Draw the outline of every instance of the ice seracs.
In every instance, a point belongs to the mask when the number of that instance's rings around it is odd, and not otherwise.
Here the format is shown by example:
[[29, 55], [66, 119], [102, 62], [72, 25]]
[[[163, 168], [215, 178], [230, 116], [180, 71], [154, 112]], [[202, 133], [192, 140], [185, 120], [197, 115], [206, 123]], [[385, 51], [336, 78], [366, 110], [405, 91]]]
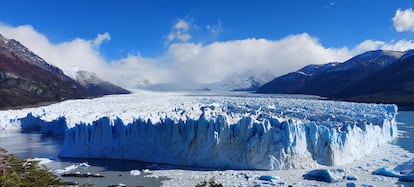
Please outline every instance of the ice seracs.
[[190, 166], [216, 168], [275, 170], [291, 168], [306, 168], [316, 164], [329, 165], [340, 165], [351, 162], [362, 157], [378, 146], [392, 140], [397, 135], [395, 119], [398, 108], [394, 105], [383, 105], [286, 98], [269, 95], [203, 95], [142, 92], [129, 95], [110, 96], [93, 99], [67, 101], [43, 107], [19, 110], [0, 111], [0, 124], [4, 126], [38, 127], [44, 132], [56, 133], [64, 131], [65, 138], [63, 147], [59, 155], [63, 157], [90, 158], [106, 158], [125, 159]]

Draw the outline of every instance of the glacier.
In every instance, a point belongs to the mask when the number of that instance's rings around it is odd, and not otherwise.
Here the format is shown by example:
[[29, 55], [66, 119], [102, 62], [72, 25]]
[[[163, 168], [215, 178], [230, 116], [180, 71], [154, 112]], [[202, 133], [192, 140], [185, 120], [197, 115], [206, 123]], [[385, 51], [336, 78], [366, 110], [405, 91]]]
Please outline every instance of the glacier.
[[396, 105], [382, 104], [368, 104], [322, 100], [310, 98], [294, 98], [275, 95], [244, 94], [160, 93], [142, 91], [134, 94], [108, 96], [92, 99], [70, 100], [42, 107], [0, 111], [0, 129], [18, 128], [29, 129], [40, 129], [41, 133], [64, 134], [64, 143], [58, 156], [77, 158], [101, 158], [124, 159], [188, 166], [213, 168], [275, 170], [297, 168], [310, 168], [318, 164], [330, 166], [337, 166], [352, 162], [363, 157], [379, 146], [390, 141], [398, 135], [395, 118], [398, 110]]

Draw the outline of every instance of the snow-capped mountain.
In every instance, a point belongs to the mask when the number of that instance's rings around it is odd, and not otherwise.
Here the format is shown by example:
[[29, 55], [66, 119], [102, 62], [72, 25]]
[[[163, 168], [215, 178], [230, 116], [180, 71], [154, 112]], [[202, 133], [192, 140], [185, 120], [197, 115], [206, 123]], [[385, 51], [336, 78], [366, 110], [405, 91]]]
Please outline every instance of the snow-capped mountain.
[[50, 72], [54, 72], [54, 73], [62, 78], [68, 78], [63, 76], [62, 77], [63, 73], [62, 70], [54, 66], [49, 64], [42, 59], [42, 58], [35, 54], [19, 42], [13, 39], [7, 39], [0, 34], [0, 44], [3, 49], [2, 51], [2, 55], [6, 55], [6, 52], [12, 52], [12, 53], [15, 57], [20, 59], [30, 64], [38, 67], [42, 69]]
[[342, 98], [347, 100], [363, 102], [392, 103], [398, 104], [401, 109], [414, 109], [414, 58], [413, 51], [409, 51], [399, 60], [393, 63], [381, 70], [368, 76], [354, 84], [342, 90], [338, 93], [332, 96], [335, 98]]
[[316, 76], [320, 74], [320, 73], [332, 71], [331, 70], [336, 68], [339, 63], [337, 62], [330, 62], [332, 63], [322, 64], [313, 64], [306, 66], [299, 70], [293, 73], [296, 73], [311, 77], [312, 76]]
[[323, 73], [328, 72], [335, 68], [339, 63], [333, 62], [331, 63], [318, 65], [316, 64], [308, 65], [297, 71], [286, 74], [275, 79], [268, 83], [264, 84], [258, 90], [259, 93], [281, 93], [285, 94], [294, 93], [298, 93], [296, 91], [304, 87], [306, 83]]
[[83, 86], [71, 78], [65, 75], [61, 69], [49, 64], [39, 56], [35, 54], [19, 42], [15, 40], [6, 38], [0, 35], [0, 108], [7, 107], [22, 106], [36, 104], [44, 102], [54, 102], [69, 99], [91, 97], [102, 95], [92, 91], [87, 87]]
[[373, 71], [378, 71], [378, 70], [383, 68], [394, 62], [404, 55], [405, 53], [406, 52], [395, 51], [381, 50], [378, 50], [374, 51], [369, 51], [356, 56], [350, 59], [343, 63], [339, 64], [338, 65], [334, 70], [335, 71], [344, 71], [363, 67], [367, 67]]
[[222, 90], [241, 91], [255, 91], [259, 88], [264, 84], [273, 78], [275, 76], [272, 74], [267, 72], [263, 72], [265, 73], [255, 74], [256, 75], [245, 73], [239, 73], [233, 74], [224, 79], [223, 81], [209, 85], [214, 89]]
[[236, 73], [226, 77], [225, 79], [219, 82], [209, 83], [194, 83], [196, 82], [190, 83], [188, 82], [184, 84], [179, 82], [148, 85], [140, 88], [155, 91], [255, 91], [259, 88], [265, 83], [272, 79], [274, 76], [273, 74], [266, 72], [257, 74], [241, 73]]
[[[404, 74], [405, 78], [414, 77], [409, 74], [399, 73], [398, 75], [394, 73], [382, 73], [390, 71], [389, 68], [393, 68], [402, 62], [412, 61], [412, 57], [414, 53], [412, 50], [403, 52], [395, 51], [378, 50], [376, 51], [370, 51], [356, 56], [342, 63], [331, 63], [320, 65], [309, 65], [299, 70], [276, 78], [262, 86], [258, 91], [260, 93], [281, 93], [304, 94], [318, 95], [330, 98], [363, 101], [370, 101], [392, 103], [400, 103], [389, 100], [390, 96], [375, 100], [363, 99], [351, 99], [351, 97], [356, 97], [360, 94], [364, 94], [361, 90], [375, 90], [374, 85], [380, 84], [388, 88], [392, 86], [383, 83], [387, 80], [392, 80], [393, 84], [400, 85], [396, 81], [399, 76]], [[399, 66], [398, 71], [407, 72], [411, 67]], [[406, 85], [402, 86], [412, 88], [414, 85]], [[378, 78], [369, 78], [378, 76]], [[382, 75], [375, 75], [380, 73]], [[393, 90], [399, 90], [395, 88]]]
[[76, 81], [81, 85], [87, 89], [91, 94], [95, 95], [99, 95], [120, 94], [126, 94], [131, 93], [127, 90], [126, 90], [107, 81], [105, 81], [99, 78], [95, 73], [86, 71], [77, 71], [76, 74]]
[[369, 75], [382, 69], [396, 61], [405, 54], [405, 52], [391, 51], [378, 50], [376, 51], [370, 51], [356, 56], [342, 63], [331, 63], [320, 65], [309, 65], [295, 72], [284, 75], [276, 78], [262, 86], [258, 91], [261, 93], [288, 93], [307, 94], [325, 96], [329, 96], [353, 84]]

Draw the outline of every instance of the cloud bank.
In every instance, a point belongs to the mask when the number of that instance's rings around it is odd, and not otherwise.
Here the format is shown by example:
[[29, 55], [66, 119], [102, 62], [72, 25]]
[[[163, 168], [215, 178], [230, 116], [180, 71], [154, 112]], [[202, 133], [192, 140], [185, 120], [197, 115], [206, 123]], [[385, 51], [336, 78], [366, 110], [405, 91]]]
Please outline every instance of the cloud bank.
[[405, 10], [398, 9], [396, 12], [394, 17], [392, 18], [394, 27], [398, 32], [409, 31], [414, 32], [414, 11], [410, 8]]
[[[168, 45], [164, 54], [156, 58], [148, 58], [139, 54], [131, 54], [126, 57], [112, 61], [108, 61], [100, 54], [99, 47], [103, 42], [110, 40], [110, 33], [98, 34], [96, 38], [92, 40], [77, 38], [59, 43], [51, 43], [46, 36], [29, 25], [18, 26], [0, 25], [0, 31], [5, 37], [16, 39], [50, 63], [61, 68], [68, 76], [73, 76], [74, 72], [81, 69], [94, 72], [102, 78], [126, 88], [136, 88], [143, 85], [172, 82], [191, 83], [199, 82], [204, 83], [216, 82], [234, 74], [247, 74], [252, 75], [266, 72], [278, 76], [298, 69], [309, 64], [319, 64], [338, 61], [344, 61], [357, 54], [370, 50], [380, 49], [395, 50], [405, 50], [414, 48], [414, 42], [410, 40], [404, 40], [387, 42], [375, 40], [366, 40], [352, 48], [330, 48], [322, 45], [317, 38], [306, 33], [289, 35], [277, 40], [270, 40], [262, 38], [252, 38], [237, 40], [214, 42], [206, 44], [189, 42], [191, 25], [186, 20], [178, 20], [171, 31], [174, 36]], [[188, 36], [181, 36], [187, 34]]]
[[223, 42], [216, 42], [206, 45], [191, 43], [179, 43], [170, 45], [167, 53], [170, 61], [174, 62], [174, 69], [177, 73], [177, 77], [178, 81], [183, 81], [191, 77], [193, 81], [208, 83], [222, 80], [227, 76], [238, 73], [247, 73], [254, 74], [269, 71], [277, 76], [297, 69], [308, 64], [317, 63], [323, 63], [333, 61], [340, 61], [349, 57], [349, 53], [345, 48], [341, 49], [325, 48], [314, 38], [305, 33], [303, 34], [291, 35], [276, 41], [255, 38]]

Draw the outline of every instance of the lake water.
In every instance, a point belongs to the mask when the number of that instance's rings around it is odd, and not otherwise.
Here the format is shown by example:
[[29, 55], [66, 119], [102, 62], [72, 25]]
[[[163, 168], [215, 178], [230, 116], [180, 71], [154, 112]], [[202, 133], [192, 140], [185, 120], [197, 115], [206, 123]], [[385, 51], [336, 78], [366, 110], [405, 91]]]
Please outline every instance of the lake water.
[[[166, 178], [150, 178], [145, 176], [149, 174], [141, 172], [141, 174], [137, 176], [129, 175], [131, 170], [142, 170], [154, 167], [155, 164], [135, 161], [104, 159], [70, 159], [58, 158], [58, 154], [63, 141], [63, 137], [41, 134], [38, 132], [31, 132], [16, 130], [8, 130], [4, 131], [0, 131], [0, 147], [5, 149], [14, 154], [20, 158], [25, 158], [29, 157], [38, 158], [48, 158], [54, 161], [46, 165], [52, 170], [62, 169], [73, 165], [77, 166], [84, 162], [88, 163], [91, 167], [80, 167], [70, 171], [72, 172], [76, 172], [97, 174], [98, 173], [104, 176], [104, 178], [73, 178], [75, 177], [62, 178], [68, 182], [77, 182], [80, 184], [94, 184], [97, 186], [103, 186], [123, 184], [130, 186], [160, 186], [162, 180], [166, 180]], [[155, 167], [160, 167], [159, 165]]]
[[[84, 173], [88, 172], [93, 173], [98, 173], [106, 177], [103, 178], [64, 178], [65, 181], [77, 182], [81, 184], [91, 183], [100, 186], [114, 185], [123, 183], [128, 186], [160, 186], [162, 180], [168, 180], [165, 178], [150, 178], [145, 176], [149, 174], [141, 172], [141, 174], [137, 176], [130, 175], [130, 170], [141, 170], [149, 168], [156, 168], [161, 166], [155, 166], [151, 163], [147, 163], [134, 161], [99, 159], [65, 159], [57, 157], [58, 153], [63, 142], [63, 138], [56, 136], [39, 134], [39, 132], [30, 132], [18, 130], [7, 130], [0, 132], [0, 147], [7, 149], [11, 153], [15, 154], [21, 158], [31, 157], [52, 159], [54, 162], [48, 164], [48, 167], [53, 170], [65, 168], [72, 165], [78, 165], [81, 163], [86, 162], [92, 166], [84, 168], [78, 168], [72, 171], [74, 172], [78, 171]], [[400, 136], [393, 141], [394, 144], [398, 145], [414, 154], [414, 111], [402, 111], [397, 115], [398, 127], [400, 131]]]
[[400, 146], [405, 149], [413, 153], [414, 153], [414, 111], [400, 111], [397, 116], [398, 128], [400, 131], [400, 136], [395, 139], [393, 143]]

